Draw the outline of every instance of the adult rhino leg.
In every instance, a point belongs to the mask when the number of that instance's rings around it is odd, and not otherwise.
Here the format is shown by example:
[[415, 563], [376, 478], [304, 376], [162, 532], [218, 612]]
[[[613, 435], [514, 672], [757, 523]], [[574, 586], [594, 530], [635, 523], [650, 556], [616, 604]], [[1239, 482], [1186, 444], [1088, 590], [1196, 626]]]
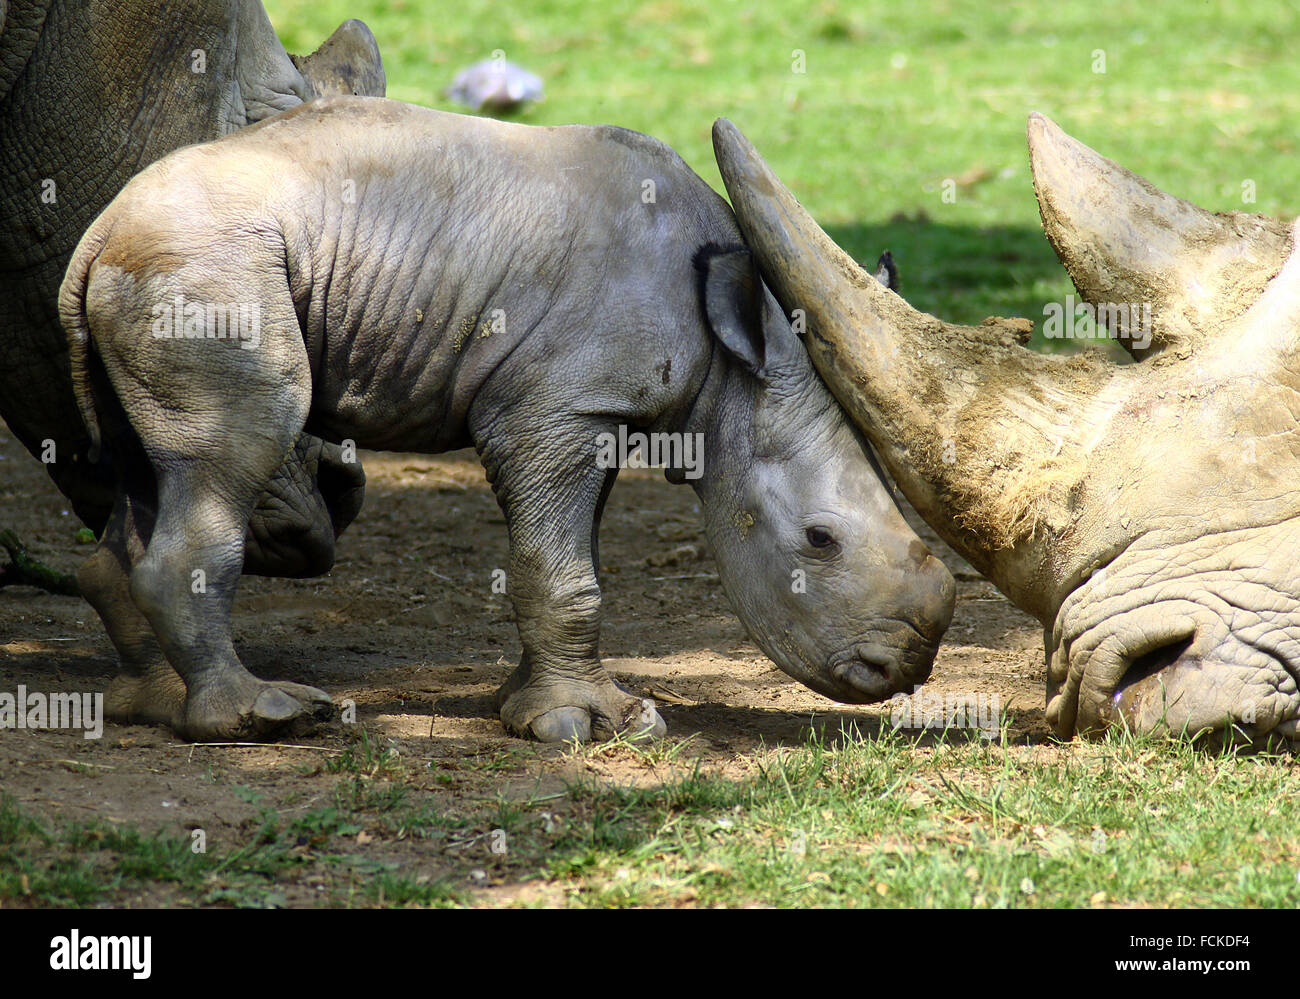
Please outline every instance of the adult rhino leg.
[[507, 581], [523, 649], [521, 662], [496, 695], [501, 720], [509, 732], [547, 742], [608, 738], [623, 731], [634, 737], [665, 735], [667, 729], [652, 700], [637, 697], [614, 682], [601, 665], [598, 651], [600, 607], [595, 538], [599, 513], [616, 473], [597, 467], [595, 441], [599, 433], [616, 429], [584, 419], [562, 424], [541, 425], [520, 407], [499, 415], [497, 425], [470, 426], [507, 522], [510, 538], [510, 564]]
[[142, 558], [155, 520], [151, 495], [146, 501], [137, 490], [123, 491], [113, 509], [96, 550], [79, 569], [77, 576], [83, 595], [99, 615], [119, 658], [119, 675], [110, 683], [105, 699], [105, 715], [115, 720], [160, 723], [179, 730], [182, 726], [186, 691], [185, 683], [166, 660], [149, 623], [132, 601], [129, 582], [131, 566]]

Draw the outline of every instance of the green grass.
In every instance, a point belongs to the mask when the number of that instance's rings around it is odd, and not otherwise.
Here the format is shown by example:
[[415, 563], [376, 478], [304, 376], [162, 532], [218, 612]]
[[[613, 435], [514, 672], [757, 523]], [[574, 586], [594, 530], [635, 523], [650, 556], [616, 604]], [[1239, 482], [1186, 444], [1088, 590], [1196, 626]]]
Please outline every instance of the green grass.
[[[8, 797], [0, 797], [0, 904], [53, 906], [137, 904], [252, 906], [315, 905], [439, 906], [487, 902], [474, 889], [490, 886], [492, 904], [544, 904], [592, 907], [749, 905], [883, 907], [1294, 906], [1300, 902], [1300, 840], [1289, 805], [1300, 793], [1300, 771], [1292, 757], [1208, 750], [1183, 742], [1118, 735], [1094, 744], [1006, 746], [959, 732], [927, 748], [886, 728], [877, 736], [851, 732], [757, 755], [758, 776], [743, 781], [705, 774], [668, 741], [644, 749], [618, 741], [576, 749], [579, 760], [620, 759], [655, 767], [665, 779], [644, 788], [581, 779], [560, 792], [522, 801], [463, 794], [456, 802], [410, 785], [407, 773], [392, 781], [349, 774], [336, 778], [334, 804], [288, 819], [252, 795], [261, 812], [226, 850], [195, 854], [188, 836], [167, 836], [102, 822], [46, 824], [29, 817]], [[317, 884], [314, 895], [292, 889]]]
[[10, 795], [0, 794], [0, 903], [7, 905], [86, 908], [100, 904], [195, 905], [265, 908], [291, 904], [285, 886], [298, 883], [309, 872], [322, 888], [320, 904], [401, 904], [409, 900], [426, 905], [453, 902], [461, 895], [441, 878], [407, 879], [398, 872], [399, 864], [373, 860], [354, 852], [363, 808], [340, 795], [341, 806], [315, 810], [286, 821], [269, 808], [243, 834], [243, 842], [227, 851], [195, 851], [193, 837], [143, 832], [131, 826], [98, 821], [45, 824], [24, 813]]
[[376, 737], [363, 724], [354, 728], [351, 742], [341, 753], [325, 760], [325, 769], [332, 773], [350, 773], [369, 777], [394, 775], [401, 772], [402, 764], [396, 752], [392, 747], [380, 746]]
[[511, 854], [538, 865], [543, 877], [567, 885], [572, 904], [621, 907], [682, 905], [1073, 907], [1125, 905], [1292, 906], [1300, 901], [1296, 857], [1300, 842], [1286, 804], [1300, 788], [1291, 763], [1266, 756], [1211, 755], [1186, 744], [1117, 737], [1099, 745], [1053, 750], [1051, 761], [979, 740], [919, 751], [912, 742], [891, 733], [874, 738], [845, 737], [837, 747], [819, 743], [764, 755], [760, 779], [739, 783], [695, 775], [648, 790], [620, 789], [588, 783], [572, 789], [575, 813], [559, 836], [543, 837], [536, 821], [523, 820], [511, 836]]
[[[1294, 174], [1300, 65], [1292, 55], [1300, 11], [1287, 2], [1067, 3], [990, 4], [982, 0], [847, 4], [788, 2], [712, 4], [667, 0], [647, 3], [541, 0], [507, 9], [489, 0], [466, 0], [451, 7], [412, 0], [370, 4], [363, 0], [267, 0], [268, 11], [290, 51], [311, 51], [345, 16], [363, 17], [380, 40], [392, 98], [451, 109], [441, 93], [458, 69], [499, 49], [546, 80], [546, 100], [523, 114], [530, 123], [609, 122], [653, 134], [675, 147], [708, 182], [721, 189], [708, 135], [716, 116], [734, 119], [838, 243], [869, 264], [888, 246], [902, 267], [905, 294], [919, 307], [953, 321], [974, 323], [991, 314], [1042, 317], [1045, 302], [1062, 299], [1071, 288], [1040, 231], [1023, 134], [1028, 112], [1045, 111], [1074, 135], [1168, 190], [1216, 210], [1246, 210], [1290, 217], [1300, 205]], [[1257, 203], [1242, 204], [1242, 183], [1254, 181]], [[791, 72], [794, 50], [803, 50], [806, 73]], [[958, 181], [953, 203], [942, 200], [945, 179]]]

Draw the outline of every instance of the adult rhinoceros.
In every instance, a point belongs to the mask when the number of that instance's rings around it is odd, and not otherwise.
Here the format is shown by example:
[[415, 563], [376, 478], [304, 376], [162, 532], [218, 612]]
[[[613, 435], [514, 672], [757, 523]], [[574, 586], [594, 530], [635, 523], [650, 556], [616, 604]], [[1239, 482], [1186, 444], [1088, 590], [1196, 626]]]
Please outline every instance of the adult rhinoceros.
[[[758, 277], [726, 203], [662, 143], [611, 127], [530, 128], [366, 98], [329, 98], [290, 111], [218, 141], [176, 152], [135, 177], [87, 232], [69, 267], [59, 305], [73, 348], [74, 381], [89, 427], [111, 439], [125, 473], [109, 529], [79, 577], [124, 658], [160, 646], [189, 689], [169, 723], [191, 737], [268, 734], [325, 696], [307, 687], [261, 682], [244, 671], [231, 643], [229, 618], [251, 503], [304, 425], [330, 440], [425, 453], [475, 445], [507, 519], [511, 548], [508, 582], [523, 649], [522, 662], [497, 696], [508, 729], [549, 741], [665, 730], [655, 708], [618, 687], [600, 666], [597, 525], [620, 464], [609, 446], [633, 432], [667, 436], [677, 455], [669, 476], [697, 490], [725, 589], [758, 645], [784, 670], [824, 694], [854, 703], [881, 699], [924, 680], [952, 610], [954, 581], [903, 521], [865, 445], [819, 380], [803, 347]], [[156, 525], [140, 524], [139, 509], [157, 509]]]
[[1249, 735], [1295, 738], [1300, 710], [1300, 425], [1300, 270], [1290, 226], [1257, 215], [1211, 213], [1167, 195], [1069, 137], [1043, 116], [1029, 119], [1031, 159], [1045, 230], [1082, 295], [1095, 306], [1129, 303], [1151, 308], [1153, 330], [1121, 338], [1141, 363], [1116, 366], [1094, 351], [1067, 358], [1025, 350], [999, 326], [957, 327], [918, 312], [866, 275], [822, 232], [733, 125], [719, 120], [714, 129], [715, 151], [742, 230], [784, 308], [806, 310], [806, 340], [817, 367], [922, 516], [967, 559], [1044, 626], [1048, 669], [1048, 719], [1060, 735], [1096, 731], [1119, 718], [1139, 729], [1199, 733], [1235, 725]]
[[[133, 0], [19, 0], [0, 4], [0, 415], [33, 455], [40, 456], [79, 516], [97, 531], [104, 526], [112, 501], [112, 468], [87, 462], [88, 439], [72, 396], [66, 342], [57, 314], [58, 288], [71, 253], [85, 229], [134, 173], [175, 148], [217, 137], [326, 93], [384, 94], [384, 76], [374, 38], [360, 21], [347, 21], [308, 58], [287, 55], [258, 0], [190, 0], [162, 5]], [[334, 537], [358, 510], [364, 479], [359, 465], [340, 462], [337, 449], [303, 436], [270, 485], [253, 518], [249, 539], [248, 571], [285, 575], [314, 574], [332, 565]]]

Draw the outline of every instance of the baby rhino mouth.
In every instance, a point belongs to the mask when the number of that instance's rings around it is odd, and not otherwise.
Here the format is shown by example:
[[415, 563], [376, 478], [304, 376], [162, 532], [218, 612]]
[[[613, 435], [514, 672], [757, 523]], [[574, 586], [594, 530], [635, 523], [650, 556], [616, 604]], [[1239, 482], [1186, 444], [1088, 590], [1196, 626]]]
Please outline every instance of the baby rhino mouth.
[[909, 692], [930, 677], [936, 647], [914, 636], [911, 641], [901, 644], [875, 638], [858, 642], [833, 658], [829, 665], [829, 674], [834, 688], [826, 694], [845, 703], [870, 703], [885, 700], [900, 692]]

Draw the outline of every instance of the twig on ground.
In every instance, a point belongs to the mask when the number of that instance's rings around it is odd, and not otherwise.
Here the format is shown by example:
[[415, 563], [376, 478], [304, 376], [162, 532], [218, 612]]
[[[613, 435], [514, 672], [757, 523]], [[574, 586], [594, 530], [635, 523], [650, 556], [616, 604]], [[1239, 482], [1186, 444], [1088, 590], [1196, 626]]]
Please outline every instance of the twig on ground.
[[11, 560], [9, 565], [0, 566], [0, 588], [11, 585], [30, 585], [57, 595], [80, 597], [81, 593], [75, 575], [52, 569], [29, 556], [25, 547], [12, 530], [7, 529], [0, 532], [0, 546], [6, 550]]

